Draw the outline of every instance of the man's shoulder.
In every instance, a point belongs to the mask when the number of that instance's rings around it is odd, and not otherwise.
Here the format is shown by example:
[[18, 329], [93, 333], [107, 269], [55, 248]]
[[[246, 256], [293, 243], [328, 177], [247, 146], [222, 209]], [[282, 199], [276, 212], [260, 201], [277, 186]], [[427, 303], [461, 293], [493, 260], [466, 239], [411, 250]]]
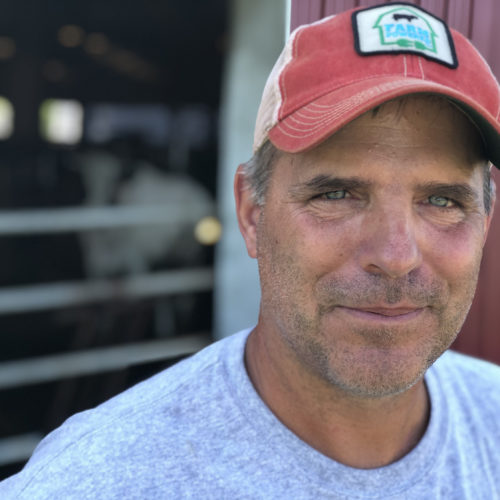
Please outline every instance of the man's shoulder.
[[500, 383], [500, 365], [475, 357], [452, 350], [447, 350], [436, 363], [441, 369], [452, 370], [454, 374], [459, 374], [465, 377], [472, 377], [475, 382], [488, 384], [487, 385]]
[[444, 390], [454, 395], [456, 400], [460, 400], [467, 404], [476, 404], [481, 410], [494, 412], [496, 416], [500, 410], [500, 366], [493, 363], [454, 351], [446, 351], [433, 367], [433, 371]]
[[[21, 491], [29, 492], [29, 498], [48, 498], [48, 492], [54, 494], [54, 484], [58, 481], [62, 487], [78, 488], [79, 483], [87, 494], [93, 483], [100, 488], [117, 473], [118, 463], [120, 468], [119, 475], [125, 478], [139, 467], [150, 468], [150, 479], [156, 476], [154, 469], [156, 463], [170, 466], [172, 475], [189, 477], [189, 471], [174, 471], [177, 463], [181, 464], [183, 455], [196, 452], [196, 442], [223, 429], [223, 415], [226, 395], [227, 357], [241, 357], [247, 332], [243, 331], [213, 344], [198, 353], [122, 393], [93, 409], [74, 415], [41, 442], [25, 469], [17, 476], [0, 484], [0, 497], [5, 498], [23, 498]], [[43, 488], [47, 488], [47, 495], [42, 494]], [[53, 477], [54, 481], [48, 481], [47, 477]], [[37, 493], [33, 496], [35, 484]], [[66, 494], [64, 490], [57, 494]]]
[[74, 415], [64, 424], [76, 428], [83, 427], [78, 431], [85, 435], [84, 427], [88, 427], [94, 432], [98, 432], [102, 429], [111, 429], [116, 428], [117, 421], [126, 425], [132, 425], [136, 422], [142, 422], [145, 418], [152, 419], [161, 408], [161, 417], [163, 421], [172, 417], [175, 422], [182, 422], [179, 408], [184, 408], [188, 410], [199, 405], [201, 399], [212, 398], [216, 392], [225, 390], [220, 384], [225, 363], [229, 356], [240, 356], [246, 335], [243, 331], [230, 337], [217, 341], [195, 354], [164, 370], [110, 399], [93, 409]]
[[472, 483], [477, 482], [477, 494], [481, 497], [480, 491], [494, 491], [499, 487], [500, 467], [498, 448], [500, 440], [500, 367], [492, 363], [454, 352], [449, 351], [444, 354], [430, 370], [427, 380], [431, 395], [431, 405], [437, 418], [431, 419], [431, 427], [439, 430], [437, 439], [441, 441], [442, 450], [439, 468], [447, 471], [454, 470], [456, 476]]

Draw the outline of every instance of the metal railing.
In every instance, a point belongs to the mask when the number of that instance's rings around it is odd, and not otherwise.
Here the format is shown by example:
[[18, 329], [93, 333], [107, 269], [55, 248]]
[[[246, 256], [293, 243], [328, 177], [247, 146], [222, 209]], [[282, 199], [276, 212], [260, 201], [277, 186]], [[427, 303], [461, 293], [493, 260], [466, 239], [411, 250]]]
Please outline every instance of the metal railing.
[[0, 362], [0, 389], [10, 389], [16, 387], [49, 382], [70, 377], [89, 375], [117, 370], [140, 364], [170, 359], [194, 353], [210, 344], [210, 335], [207, 333], [186, 335], [181, 337], [162, 340], [132, 343], [117, 346], [84, 350], [63, 354], [5, 362]]
[[[0, 314], [33, 312], [115, 300], [127, 300], [208, 291], [213, 288], [213, 272], [211, 268], [201, 267], [164, 271], [131, 276], [120, 279], [108, 279], [74, 282], [63, 282], [5, 287], [0, 288]], [[145, 363], [166, 360], [194, 353], [210, 343], [210, 336], [207, 332], [160, 340], [139, 342], [109, 347], [84, 350], [62, 354], [10, 361], [0, 363], [0, 389], [11, 389], [34, 384], [51, 382], [65, 378], [103, 373]], [[0, 237], [33, 234], [51, 234], [121, 228], [135, 226], [194, 224], [199, 221], [199, 213], [187, 207], [173, 211], [171, 205], [146, 206], [90, 207], [12, 211], [0, 211]], [[0, 439], [0, 465], [19, 462], [29, 457], [43, 435], [36, 433], [27, 434]]]
[[211, 290], [213, 286], [213, 272], [211, 268], [190, 268], [178, 270], [164, 271], [141, 275], [137, 275], [121, 279], [74, 282], [62, 282], [0, 288], [0, 314], [29, 312], [101, 302], [110, 300], [153, 297], [184, 293], [191, 293]]
[[74, 207], [51, 209], [0, 211], [0, 236], [31, 234], [50, 234], [68, 232], [76, 232], [137, 226], [189, 224], [195, 224], [199, 219], [199, 210], [188, 205], [180, 210], [173, 210], [172, 205], [143, 205], [125, 206]]

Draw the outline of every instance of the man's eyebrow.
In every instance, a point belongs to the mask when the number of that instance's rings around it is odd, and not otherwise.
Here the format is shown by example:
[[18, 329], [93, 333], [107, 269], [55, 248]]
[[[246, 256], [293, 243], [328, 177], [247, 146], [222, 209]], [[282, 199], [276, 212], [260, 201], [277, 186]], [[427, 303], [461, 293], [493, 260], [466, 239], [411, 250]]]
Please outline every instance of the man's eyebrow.
[[[354, 177], [334, 177], [327, 175], [318, 175], [310, 179], [293, 185], [289, 189], [290, 194], [295, 197], [307, 196], [341, 189], [350, 190], [358, 190], [367, 189], [373, 183]], [[481, 203], [480, 193], [469, 185], [465, 183], [452, 183], [429, 182], [416, 185], [416, 190], [423, 193], [451, 198], [466, 204]]]
[[427, 183], [419, 184], [417, 187], [419, 191], [445, 197], [451, 198], [464, 203], [481, 203], [479, 192], [471, 187], [470, 185], [461, 183], [445, 183], [429, 182]]
[[367, 188], [371, 183], [355, 177], [334, 177], [326, 175], [319, 175], [300, 183], [295, 184], [290, 187], [291, 195], [300, 196], [306, 194], [311, 194], [324, 192], [341, 189], [352, 190]]

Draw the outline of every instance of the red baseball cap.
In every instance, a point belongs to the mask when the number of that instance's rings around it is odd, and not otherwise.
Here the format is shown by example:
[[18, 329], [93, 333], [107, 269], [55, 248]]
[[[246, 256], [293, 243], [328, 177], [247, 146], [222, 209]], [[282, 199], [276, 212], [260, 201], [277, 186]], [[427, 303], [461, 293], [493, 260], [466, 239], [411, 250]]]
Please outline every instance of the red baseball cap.
[[482, 135], [490, 161], [500, 167], [500, 87], [489, 66], [468, 39], [458, 32], [448, 27], [443, 20], [414, 5], [405, 3], [389, 3], [345, 12], [296, 29], [291, 35], [266, 83], [258, 113], [254, 141], [254, 152], [268, 139], [281, 151], [296, 153], [313, 148], [351, 121], [371, 109], [394, 98], [414, 93], [430, 93], [443, 95], [463, 109], [477, 126]]

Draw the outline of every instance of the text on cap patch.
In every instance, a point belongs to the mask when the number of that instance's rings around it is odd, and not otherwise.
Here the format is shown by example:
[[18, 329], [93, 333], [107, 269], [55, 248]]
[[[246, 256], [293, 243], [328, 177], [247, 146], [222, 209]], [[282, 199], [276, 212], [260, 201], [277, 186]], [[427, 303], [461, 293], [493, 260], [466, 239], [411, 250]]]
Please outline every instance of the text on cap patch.
[[453, 68], [457, 68], [458, 64], [452, 39], [448, 28], [445, 22], [426, 11], [413, 5], [404, 3], [392, 3], [387, 5], [372, 7], [354, 12], [352, 17], [356, 52], [362, 55], [391, 54], [407, 53], [419, 55]]

